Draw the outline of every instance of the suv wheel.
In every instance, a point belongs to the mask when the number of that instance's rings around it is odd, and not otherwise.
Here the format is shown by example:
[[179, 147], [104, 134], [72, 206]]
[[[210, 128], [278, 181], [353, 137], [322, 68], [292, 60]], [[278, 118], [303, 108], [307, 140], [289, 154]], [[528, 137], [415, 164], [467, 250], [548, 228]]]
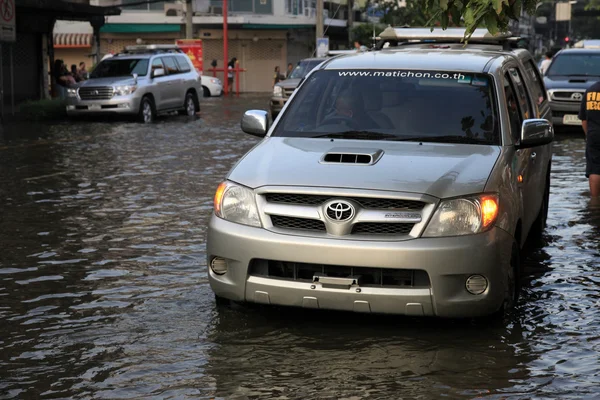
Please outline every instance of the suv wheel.
[[141, 102], [139, 114], [139, 118], [141, 122], [146, 123], [150, 123], [154, 122], [156, 115], [156, 111], [154, 105], [154, 103], [150, 97], [145, 96]]
[[186, 115], [191, 117], [195, 115], [197, 111], [197, 108], [195, 96], [192, 92], [188, 92], [186, 96], [185, 105], [185, 111]]
[[207, 98], [212, 96], [211, 95], [211, 94], [209, 90], [206, 86], [203, 86], [203, 97]]
[[193, 92], [189, 91], [186, 95], [183, 107], [179, 112], [180, 115], [184, 115], [190, 117], [195, 116], [199, 109], [199, 104], [196, 96]]

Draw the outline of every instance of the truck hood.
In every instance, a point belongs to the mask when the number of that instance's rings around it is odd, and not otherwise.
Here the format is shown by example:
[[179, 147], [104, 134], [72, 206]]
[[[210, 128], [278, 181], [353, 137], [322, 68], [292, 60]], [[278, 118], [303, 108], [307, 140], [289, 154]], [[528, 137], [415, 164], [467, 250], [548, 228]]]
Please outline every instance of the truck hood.
[[[229, 179], [240, 184], [253, 188], [272, 185], [338, 188], [349, 188], [419, 193], [444, 198], [482, 192], [501, 151], [500, 146], [428, 143], [376, 141], [299, 138], [267, 137], [242, 158], [229, 174]], [[376, 152], [381, 150], [384, 154], [372, 165], [320, 163], [325, 154], [339, 152], [354, 153]]]
[[288, 80], [284, 80], [277, 83], [277, 86], [280, 86], [285, 89], [286, 88], [288, 88], [295, 89], [298, 85], [300, 81], [300, 79], [286, 79]]
[[598, 76], [544, 76], [544, 83], [547, 89], [586, 89], [592, 85], [600, 79]]

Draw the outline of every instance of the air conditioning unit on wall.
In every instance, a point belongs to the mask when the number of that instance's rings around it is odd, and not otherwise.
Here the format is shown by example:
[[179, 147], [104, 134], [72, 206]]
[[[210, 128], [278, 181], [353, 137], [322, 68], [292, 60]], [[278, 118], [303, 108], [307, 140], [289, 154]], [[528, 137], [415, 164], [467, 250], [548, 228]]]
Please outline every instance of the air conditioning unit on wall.
[[179, 3], [167, 3], [165, 4], [164, 5], [164, 11], [166, 16], [182, 16], [184, 11], [183, 6], [183, 4]]
[[310, 8], [306, 7], [308, 8], [304, 8], [304, 16], [307, 17], [312, 18], [316, 18], [316, 9], [314, 8]]

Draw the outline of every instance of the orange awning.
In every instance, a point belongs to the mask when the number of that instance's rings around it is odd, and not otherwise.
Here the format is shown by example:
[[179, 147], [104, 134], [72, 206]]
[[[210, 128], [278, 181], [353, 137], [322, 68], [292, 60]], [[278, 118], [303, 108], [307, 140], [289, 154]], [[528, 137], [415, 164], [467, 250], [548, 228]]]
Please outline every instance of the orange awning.
[[83, 33], [58, 33], [53, 35], [54, 48], [89, 48], [92, 46], [93, 38], [93, 34]]

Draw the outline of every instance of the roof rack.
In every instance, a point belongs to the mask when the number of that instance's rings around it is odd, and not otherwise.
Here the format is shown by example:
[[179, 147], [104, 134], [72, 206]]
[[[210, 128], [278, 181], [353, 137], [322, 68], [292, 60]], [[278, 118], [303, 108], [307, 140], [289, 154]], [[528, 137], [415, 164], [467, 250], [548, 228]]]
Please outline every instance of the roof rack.
[[[459, 28], [435, 29], [419, 27], [415, 28], [404, 27], [396, 28], [389, 26], [375, 38], [378, 42], [375, 47], [378, 51], [387, 43], [394, 46], [410, 44], [434, 43], [438, 44], [443, 43], [462, 43], [466, 32], [466, 28]], [[487, 44], [500, 45], [505, 49], [512, 49], [521, 37], [514, 37], [511, 32], [505, 32], [494, 35], [484, 28], [476, 28], [467, 42], [477, 44]]]
[[154, 54], [161, 53], [179, 53], [183, 52], [177, 45], [161, 44], [153, 44], [151, 45], [136, 45], [126, 46], [123, 52], [118, 54], [123, 54], [150, 53]]

